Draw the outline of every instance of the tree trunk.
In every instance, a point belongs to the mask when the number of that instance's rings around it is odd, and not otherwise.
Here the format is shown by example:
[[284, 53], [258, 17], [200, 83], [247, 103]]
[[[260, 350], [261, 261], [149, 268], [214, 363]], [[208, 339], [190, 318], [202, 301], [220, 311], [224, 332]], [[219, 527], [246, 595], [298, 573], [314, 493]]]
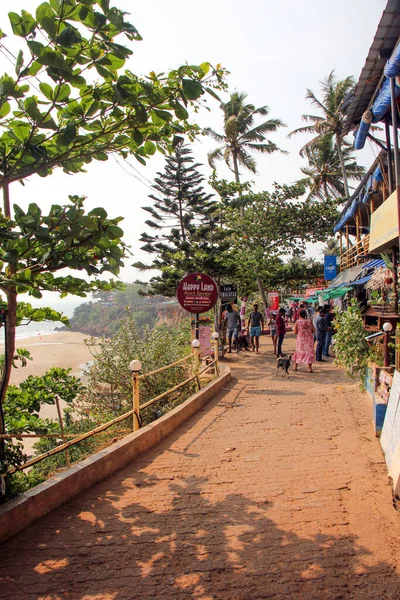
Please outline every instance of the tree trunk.
[[339, 133], [336, 133], [336, 144], [341, 167], [346, 198], [350, 197], [349, 196], [349, 191], [347, 179], [347, 175], [345, 167], [343, 155], [341, 145], [341, 138]]
[[[236, 153], [233, 152], [232, 154], [234, 170], [235, 179], [236, 183], [240, 184], [240, 182], [238, 164]], [[244, 218], [244, 208], [241, 204], [240, 207], [240, 216]], [[241, 191], [239, 191], [239, 196], [240, 198], [242, 194]]]
[[9, 190], [9, 185], [8, 181], [3, 180], [2, 186], [3, 190], [3, 205], [4, 215], [9, 218], [11, 217], [10, 205]]
[[0, 400], [1, 404], [3, 404], [10, 378], [13, 358], [15, 350], [16, 315], [17, 307], [17, 293], [16, 288], [11, 286], [5, 290], [7, 298], [6, 324], [5, 329], [6, 334], [5, 345], [5, 353], [3, 369], [1, 381]]
[[261, 277], [257, 277], [257, 283], [262, 300], [264, 304], [265, 313], [267, 316], [268, 302], [267, 297], [265, 291]]

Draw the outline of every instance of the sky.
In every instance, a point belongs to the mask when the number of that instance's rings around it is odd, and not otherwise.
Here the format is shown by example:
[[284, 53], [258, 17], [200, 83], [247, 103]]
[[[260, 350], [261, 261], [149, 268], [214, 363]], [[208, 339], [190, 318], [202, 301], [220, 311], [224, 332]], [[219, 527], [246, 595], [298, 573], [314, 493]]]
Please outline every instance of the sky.
[[[320, 80], [334, 70], [339, 80], [351, 75], [358, 79], [387, 0], [284, 0], [254, 0], [249, 4], [235, 0], [205, 0], [201, 2], [148, 0], [140, 2], [133, 0], [111, 0], [111, 4], [129, 13], [126, 19], [134, 25], [143, 37], [142, 42], [127, 42], [134, 52], [127, 66], [135, 73], [145, 75], [151, 71], [167, 71], [185, 63], [198, 64], [207, 61], [213, 64], [221, 63], [230, 73], [228, 81], [230, 91], [237, 90], [248, 94], [248, 100], [256, 106], [269, 106], [269, 117], [279, 118], [288, 126], [269, 136], [275, 143], [290, 154], [256, 155], [258, 175], [243, 172], [243, 178], [254, 182], [254, 191], [270, 190], [274, 181], [290, 184], [301, 177], [300, 168], [306, 165], [297, 152], [310, 137], [299, 135], [287, 140], [287, 134], [302, 125], [301, 114], [316, 112], [305, 99], [306, 89], [310, 88], [318, 96]], [[121, 272], [121, 278], [125, 283], [146, 278], [129, 264], [136, 261], [148, 262], [148, 256], [140, 250], [139, 236], [145, 229], [146, 213], [140, 208], [149, 204], [150, 185], [157, 171], [162, 171], [166, 159], [160, 155], [151, 158], [145, 168], [132, 158], [128, 161], [133, 167], [112, 157], [107, 161], [88, 165], [86, 174], [66, 175], [60, 169], [45, 179], [33, 175], [23, 188], [18, 182], [11, 187], [11, 200], [24, 207], [30, 202], [37, 202], [44, 210], [54, 203], [64, 203], [70, 193], [87, 196], [86, 209], [103, 206], [111, 217], [122, 216], [125, 239], [134, 255]], [[16, 54], [24, 41], [12, 36], [7, 15], [11, 6], [14, 13], [23, 9], [34, 14], [39, 0], [2, 1], [0, 5], [0, 28], [10, 36], [3, 40], [6, 46]], [[208, 102], [209, 111], [203, 109], [195, 117], [199, 125], [221, 131], [223, 122], [218, 102], [210, 98]], [[204, 165], [201, 170], [206, 178], [211, 174], [207, 162], [207, 153], [216, 146], [213, 140], [202, 137], [192, 147], [196, 160]], [[367, 145], [365, 149], [356, 153], [358, 162], [368, 168], [378, 152]], [[0, 53], [0, 72], [14, 73], [12, 65]], [[230, 179], [233, 175], [221, 165], [217, 175]], [[318, 258], [319, 246], [309, 249], [309, 254]]]

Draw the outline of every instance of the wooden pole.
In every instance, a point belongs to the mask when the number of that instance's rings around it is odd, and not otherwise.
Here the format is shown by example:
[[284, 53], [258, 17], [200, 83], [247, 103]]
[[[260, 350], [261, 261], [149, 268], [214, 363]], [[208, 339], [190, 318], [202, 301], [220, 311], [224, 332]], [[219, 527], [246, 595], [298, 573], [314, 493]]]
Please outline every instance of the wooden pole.
[[[64, 444], [67, 440], [64, 434], [64, 428], [62, 414], [60, 406], [60, 398], [56, 393], [55, 398], [55, 399], [60, 426], [61, 436], [63, 440]], [[69, 458], [68, 447], [65, 447], [65, 452], [67, 467], [70, 468], [70, 463]]]

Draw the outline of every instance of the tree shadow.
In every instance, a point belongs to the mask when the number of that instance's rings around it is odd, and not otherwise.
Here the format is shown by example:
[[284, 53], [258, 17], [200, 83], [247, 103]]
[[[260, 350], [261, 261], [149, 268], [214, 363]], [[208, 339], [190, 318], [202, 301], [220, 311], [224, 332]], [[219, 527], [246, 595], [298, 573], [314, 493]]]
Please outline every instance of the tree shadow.
[[0, 598], [45, 600], [123, 600], [137, 598], [184, 598], [244, 600], [266, 598], [299, 600], [368, 599], [398, 599], [400, 595], [400, 582], [391, 565], [381, 561], [369, 565], [368, 552], [351, 536], [318, 534], [303, 537], [293, 532], [290, 518], [284, 528], [278, 527], [273, 519], [274, 504], [278, 499], [264, 498], [257, 501], [239, 493], [226, 493], [226, 482], [220, 480], [212, 496], [206, 478], [195, 475], [181, 478], [165, 469], [166, 477], [149, 474], [141, 468], [150, 462], [143, 462], [126, 468], [107, 482], [103, 482], [4, 545], [2, 550]]

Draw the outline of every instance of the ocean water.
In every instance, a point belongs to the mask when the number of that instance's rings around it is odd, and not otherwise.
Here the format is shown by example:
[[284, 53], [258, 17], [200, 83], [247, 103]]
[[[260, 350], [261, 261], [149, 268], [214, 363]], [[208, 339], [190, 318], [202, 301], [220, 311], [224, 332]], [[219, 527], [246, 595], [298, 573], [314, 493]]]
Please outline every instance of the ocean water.
[[[47, 293], [47, 296], [40, 300], [28, 298], [24, 298], [22, 294], [20, 299], [31, 303], [33, 307], [50, 306], [70, 318], [72, 317], [74, 310], [79, 304], [88, 300], [76, 297], [68, 297], [64, 299], [59, 299], [53, 294]], [[31, 338], [49, 335], [55, 333], [57, 328], [64, 327], [63, 323], [56, 321], [45, 321], [41, 322], [32, 322], [20, 325], [16, 331], [16, 339], [19, 340], [26, 338]], [[0, 345], [4, 345], [4, 329], [0, 328]]]
[[[45, 321], [43, 322], [32, 322], [27, 324], [23, 324], [17, 328], [16, 333], [16, 339], [19, 340], [26, 338], [40, 337], [45, 335], [49, 335], [55, 333], [55, 329], [64, 325], [58, 322], [53, 322]], [[0, 338], [0, 343], [4, 343], [4, 340]], [[0, 331], [0, 337], [1, 335], [1, 329]]]

